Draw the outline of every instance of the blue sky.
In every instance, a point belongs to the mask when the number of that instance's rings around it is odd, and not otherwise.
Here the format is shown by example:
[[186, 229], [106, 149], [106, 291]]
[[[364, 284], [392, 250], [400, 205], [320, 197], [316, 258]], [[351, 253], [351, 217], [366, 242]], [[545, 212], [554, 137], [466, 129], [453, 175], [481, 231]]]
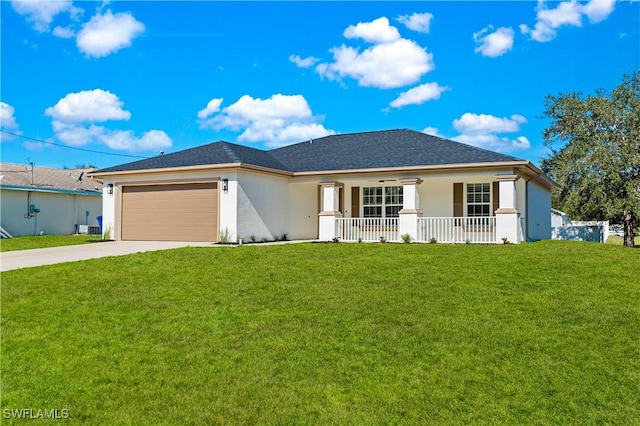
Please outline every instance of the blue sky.
[[226, 2], [70, 2], [1, 2], [1, 126], [7, 133], [1, 133], [2, 162], [21, 163], [30, 160], [43, 167], [72, 167], [91, 163], [101, 168], [221, 140], [267, 149], [332, 134], [401, 128], [414, 129], [537, 162], [548, 154], [540, 136], [547, 123], [542, 117], [545, 95], [576, 91], [591, 95], [599, 87], [610, 91], [621, 82], [622, 75], [640, 67], [640, 2], [596, 0], [555, 2]]

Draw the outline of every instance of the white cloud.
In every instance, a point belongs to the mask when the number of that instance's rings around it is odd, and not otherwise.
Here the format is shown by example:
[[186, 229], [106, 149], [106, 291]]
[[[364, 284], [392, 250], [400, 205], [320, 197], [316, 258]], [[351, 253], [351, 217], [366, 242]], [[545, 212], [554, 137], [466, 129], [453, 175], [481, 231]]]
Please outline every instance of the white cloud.
[[332, 80], [340, 80], [344, 77], [350, 77], [357, 80], [360, 86], [382, 88], [396, 88], [415, 83], [425, 74], [435, 68], [432, 59], [432, 54], [428, 53], [421, 47], [414, 42], [406, 39], [401, 39], [391, 43], [379, 44], [367, 49], [360, 53], [358, 49], [346, 46], [336, 47], [331, 50], [334, 57], [334, 63], [320, 63], [315, 69], [319, 74]]
[[314, 116], [305, 98], [301, 95], [288, 95], [276, 94], [267, 99], [254, 98], [248, 95], [244, 95], [235, 103], [222, 109], [219, 114], [205, 120], [201, 118], [200, 123], [201, 128], [225, 129], [237, 131], [243, 130], [237, 141], [250, 142], [263, 142], [270, 147], [276, 147], [308, 139], [321, 137], [336, 133], [320, 124], [322, 117]]
[[531, 39], [541, 42], [547, 42], [553, 40], [556, 36], [557, 28], [564, 26], [569, 26], [582, 27], [582, 16], [586, 15], [590, 22], [595, 23], [599, 22], [607, 18], [615, 8], [615, 0], [592, 0], [586, 4], [580, 4], [575, 0], [560, 2], [556, 8], [549, 9], [545, 7], [544, 1], [540, 0], [537, 7], [537, 20], [533, 29], [524, 24], [520, 24], [520, 29], [523, 34], [529, 35]]
[[[19, 126], [16, 119], [14, 115], [15, 111], [14, 107], [4, 102], [0, 102], [0, 129], [10, 131], [15, 134], [21, 134], [23, 133], [19, 130]], [[15, 138], [13, 136], [3, 132], [0, 135], [0, 142], [4, 141], [8, 141]]]
[[57, 102], [55, 106], [47, 108], [45, 114], [60, 121], [80, 123], [81, 122], [101, 122], [109, 120], [129, 120], [131, 113], [122, 109], [124, 103], [115, 95], [107, 91], [99, 89], [84, 91], [68, 94]]
[[220, 107], [223, 101], [223, 98], [215, 98], [210, 100], [205, 108], [201, 110], [197, 113], [198, 118], [205, 119], [215, 113], [220, 111]]
[[107, 10], [105, 14], [97, 14], [91, 18], [90, 22], [85, 23], [77, 37], [76, 42], [79, 50], [92, 57], [101, 57], [106, 56], [123, 48], [131, 45], [132, 40], [145, 31], [145, 26], [134, 18], [130, 13], [118, 13], [114, 15], [111, 10]]
[[524, 136], [519, 136], [514, 139], [498, 135], [505, 133], [512, 133], [520, 131], [520, 126], [527, 122], [526, 118], [520, 115], [515, 114], [508, 118], [502, 118], [484, 114], [465, 113], [460, 118], [453, 121], [453, 127], [461, 134], [452, 138], [453, 140], [482, 148], [500, 152], [507, 152], [530, 149], [530, 141]]
[[315, 70], [318, 74], [331, 80], [342, 81], [342, 78], [347, 77], [357, 80], [360, 86], [382, 88], [396, 88], [416, 83], [422, 76], [435, 68], [432, 55], [412, 40], [401, 38], [396, 28], [389, 25], [388, 18], [380, 18], [374, 21], [363, 23], [348, 27], [343, 34], [348, 38], [359, 38], [375, 44], [361, 52], [359, 48], [344, 45], [330, 49], [333, 56], [333, 62], [317, 64]]
[[53, 35], [60, 38], [71, 38], [75, 37], [75, 34], [72, 28], [68, 27], [66, 27], [56, 26], [53, 31]]
[[52, 107], [46, 109], [45, 114], [53, 118], [52, 127], [57, 139], [68, 145], [75, 146], [81, 146], [93, 143], [101, 143], [115, 150], [138, 151], [149, 151], [169, 148], [172, 144], [172, 140], [164, 131], [154, 130], [146, 132], [138, 139], [131, 130], [111, 130], [103, 126], [94, 124], [114, 120], [130, 120], [131, 113], [122, 109], [123, 103], [115, 94], [99, 89], [94, 90], [69, 93]]
[[166, 149], [172, 146], [172, 140], [165, 132], [156, 130], [145, 132], [141, 138], [136, 137], [130, 129], [125, 131], [111, 131], [105, 132], [98, 137], [102, 142], [110, 148], [115, 150], [136, 151], [150, 151]]
[[399, 108], [408, 105], [418, 105], [430, 100], [439, 99], [442, 93], [449, 88], [445, 86], [439, 86], [438, 83], [425, 83], [400, 94], [395, 100], [390, 103], [390, 107]]
[[462, 133], [471, 134], [502, 133], [514, 132], [519, 130], [521, 124], [526, 123], [526, 118], [520, 115], [512, 115], [511, 118], [502, 118], [484, 114], [465, 113], [460, 118], [453, 121], [453, 127], [458, 131]]
[[494, 134], [480, 135], [467, 135], [463, 134], [452, 138], [452, 140], [474, 146], [498, 152], [509, 152], [526, 150], [531, 147], [529, 140], [526, 137], [522, 136], [512, 139], [505, 137], [500, 137]]
[[301, 56], [295, 55], [290, 55], [289, 58], [290, 62], [291, 62], [295, 63], [298, 67], [303, 68], [308, 68], [316, 64], [319, 60], [319, 58], [314, 58], [316, 57], [311, 56], [304, 58], [299, 57]]
[[382, 17], [370, 22], [361, 22], [355, 25], [356, 26], [351, 25], [344, 31], [343, 36], [348, 39], [359, 38], [371, 43], [387, 43], [396, 41], [400, 39], [400, 35], [397, 29], [389, 24], [389, 20], [385, 17]]
[[62, 142], [71, 146], [83, 146], [92, 143], [101, 143], [114, 150], [135, 151], [153, 151], [168, 148], [172, 146], [172, 140], [164, 131], [152, 130], [144, 133], [141, 138], [136, 137], [133, 131], [129, 130], [109, 130], [104, 127], [93, 124], [86, 126], [74, 123], [65, 123], [54, 120], [52, 126], [57, 138]]
[[0, 128], [11, 130], [16, 129], [19, 127], [16, 120], [14, 116], [15, 111], [14, 107], [4, 102], [0, 102]]
[[497, 57], [502, 55], [512, 49], [514, 41], [514, 33], [513, 29], [505, 27], [501, 27], [492, 33], [493, 28], [491, 25], [478, 32], [473, 34], [473, 38], [478, 45], [475, 50], [476, 53], [480, 52], [483, 56], [490, 57]]
[[406, 15], [398, 16], [396, 19], [403, 24], [408, 28], [415, 31], [425, 33], [429, 33], [431, 20], [433, 19], [433, 15], [430, 13], [414, 13], [411, 15]]
[[444, 137], [439, 131], [437, 128], [429, 126], [422, 130], [422, 133], [442, 138], [444, 138]]
[[104, 134], [106, 130], [104, 127], [93, 124], [86, 126], [76, 123], [67, 123], [57, 120], [52, 120], [52, 127], [57, 138], [65, 144], [73, 146], [82, 146], [94, 142]]
[[21, 15], [26, 15], [28, 21], [33, 22], [33, 28], [39, 32], [45, 32], [49, 30], [49, 26], [57, 15], [64, 12], [69, 12], [71, 16], [74, 20], [82, 11], [82, 10], [73, 6], [71, 0], [55, 1], [12, 1], [11, 4], [14, 10]]
[[583, 7], [582, 11], [588, 18], [591, 23], [597, 23], [607, 18], [613, 11], [615, 7], [615, 0], [591, 0], [585, 5]]

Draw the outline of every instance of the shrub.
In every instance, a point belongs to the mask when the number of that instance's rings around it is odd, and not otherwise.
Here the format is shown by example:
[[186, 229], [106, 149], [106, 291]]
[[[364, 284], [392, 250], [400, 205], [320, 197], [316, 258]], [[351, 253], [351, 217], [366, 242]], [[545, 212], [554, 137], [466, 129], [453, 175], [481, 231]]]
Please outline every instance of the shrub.
[[411, 241], [411, 237], [409, 233], [404, 233], [406, 234], [401, 235], [401, 238], [404, 243], [410, 243]]
[[228, 244], [230, 241], [229, 230], [226, 226], [225, 229], [222, 231], [220, 231], [220, 235], [219, 242], [222, 244]]
[[431, 244], [433, 244], [437, 243], [437, 239], [435, 237], [431, 237], [429, 240], [430, 245]]

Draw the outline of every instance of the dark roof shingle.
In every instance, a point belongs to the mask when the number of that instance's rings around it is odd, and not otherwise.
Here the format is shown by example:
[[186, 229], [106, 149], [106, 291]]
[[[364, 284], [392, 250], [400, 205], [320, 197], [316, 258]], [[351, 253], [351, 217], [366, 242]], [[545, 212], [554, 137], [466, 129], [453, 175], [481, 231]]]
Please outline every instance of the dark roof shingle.
[[407, 129], [334, 135], [266, 151], [222, 141], [181, 151], [100, 170], [95, 173], [128, 171], [216, 164], [241, 163], [292, 172], [303, 172], [427, 166], [519, 161], [517, 158]]

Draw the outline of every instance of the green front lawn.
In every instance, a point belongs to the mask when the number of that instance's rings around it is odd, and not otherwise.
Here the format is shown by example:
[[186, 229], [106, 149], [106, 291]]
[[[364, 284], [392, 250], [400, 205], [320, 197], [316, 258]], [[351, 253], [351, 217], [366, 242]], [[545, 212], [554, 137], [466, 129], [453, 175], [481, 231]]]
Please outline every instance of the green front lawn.
[[503, 246], [388, 244], [295, 244], [279, 246], [202, 247], [155, 252], [5, 272], [2, 276], [2, 411], [21, 408], [68, 410], [71, 423], [110, 424], [640, 424], [640, 251], [609, 245], [554, 241]]
[[42, 236], [24, 236], [0, 240], [0, 251], [5, 252], [9, 251], [22, 250], [63, 246], [83, 244], [93, 242], [101, 241], [101, 236], [91, 235], [44, 235]]

